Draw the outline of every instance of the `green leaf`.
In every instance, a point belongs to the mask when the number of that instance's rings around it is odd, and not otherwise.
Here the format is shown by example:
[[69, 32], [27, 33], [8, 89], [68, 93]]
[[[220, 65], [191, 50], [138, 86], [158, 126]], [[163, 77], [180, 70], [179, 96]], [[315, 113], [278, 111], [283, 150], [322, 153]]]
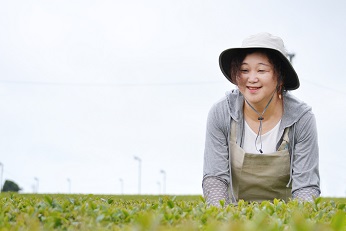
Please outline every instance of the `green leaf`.
[[225, 204], [225, 199], [224, 201], [223, 199], [219, 201], [220, 204], [223, 208]]
[[45, 195], [44, 198], [47, 203], [51, 206], [53, 205], [53, 198], [47, 195]]
[[346, 204], [339, 204], [338, 207], [338, 209], [343, 210], [345, 208]]
[[170, 200], [168, 200], [167, 203], [168, 207], [172, 209], [174, 206], [174, 202]]
[[343, 212], [339, 210], [335, 215], [332, 220], [331, 223], [331, 225], [335, 231], [338, 231], [345, 230], [346, 226], [346, 213]]
[[317, 206], [321, 201], [323, 199], [320, 197], [319, 197], [315, 199], [314, 202]]

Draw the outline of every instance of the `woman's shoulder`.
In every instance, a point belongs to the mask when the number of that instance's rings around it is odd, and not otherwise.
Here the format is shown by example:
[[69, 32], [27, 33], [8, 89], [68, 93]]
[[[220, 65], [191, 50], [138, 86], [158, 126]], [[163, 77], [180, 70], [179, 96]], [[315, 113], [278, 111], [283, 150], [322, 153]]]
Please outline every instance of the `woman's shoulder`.
[[223, 97], [214, 103], [211, 107], [209, 111], [208, 117], [209, 119], [218, 120], [222, 120], [227, 117], [227, 114], [229, 114], [228, 105], [226, 96]]
[[298, 129], [302, 129], [309, 124], [314, 124], [315, 122], [315, 117], [312, 111], [312, 108], [306, 103], [292, 94], [293, 93], [286, 92], [284, 96], [284, 116], [282, 121], [284, 121], [284, 127], [288, 127], [294, 125], [292, 124], [296, 124], [296, 128]]
[[289, 91], [287, 91], [283, 93], [284, 99], [291, 105], [295, 107], [300, 107], [304, 106], [305, 107], [309, 107], [308, 104], [296, 96], [291, 92]]
[[236, 89], [226, 92], [224, 96], [215, 102], [212, 106], [210, 110], [211, 112], [215, 112], [219, 114], [232, 115], [232, 117], [239, 111], [240, 105], [243, 101], [242, 102], [241, 96], [238, 90]]
[[312, 108], [308, 104], [292, 94], [293, 93], [287, 92], [285, 92], [284, 95], [284, 114], [291, 120], [296, 121], [298, 120], [306, 114], [312, 114]]

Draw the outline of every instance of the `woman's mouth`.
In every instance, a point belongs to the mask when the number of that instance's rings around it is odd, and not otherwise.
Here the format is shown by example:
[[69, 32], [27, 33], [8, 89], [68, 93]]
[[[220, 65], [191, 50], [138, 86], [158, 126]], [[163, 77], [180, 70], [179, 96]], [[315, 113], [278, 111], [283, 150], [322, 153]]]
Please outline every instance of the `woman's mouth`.
[[250, 92], [251, 93], [255, 93], [262, 87], [247, 87], [247, 88]]

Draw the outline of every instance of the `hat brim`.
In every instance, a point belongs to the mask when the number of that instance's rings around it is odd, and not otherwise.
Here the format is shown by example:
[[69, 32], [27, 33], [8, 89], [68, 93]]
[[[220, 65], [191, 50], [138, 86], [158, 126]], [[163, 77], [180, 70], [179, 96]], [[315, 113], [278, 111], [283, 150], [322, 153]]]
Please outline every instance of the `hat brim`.
[[249, 47], [247, 48], [234, 48], [228, 49], [222, 52], [219, 57], [219, 62], [220, 68], [225, 77], [232, 83], [236, 85], [236, 84], [232, 79], [230, 73], [231, 67], [231, 63], [232, 59], [241, 53], [249, 49], [260, 49], [273, 51], [279, 57], [282, 62], [285, 73], [286, 71], [286, 76], [284, 82], [284, 89], [287, 90], [294, 90], [299, 88], [300, 84], [298, 76], [290, 62], [280, 51], [273, 49], [269, 48], [257, 47]]

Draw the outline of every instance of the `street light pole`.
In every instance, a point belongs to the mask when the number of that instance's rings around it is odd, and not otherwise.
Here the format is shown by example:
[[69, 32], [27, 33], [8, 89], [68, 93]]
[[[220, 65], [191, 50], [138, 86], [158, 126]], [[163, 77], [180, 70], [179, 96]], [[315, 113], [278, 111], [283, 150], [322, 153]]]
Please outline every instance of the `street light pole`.
[[68, 183], [68, 191], [70, 195], [71, 193], [71, 181], [68, 177], [67, 179]]
[[3, 189], [2, 182], [3, 172], [3, 168], [4, 168], [2, 163], [0, 161], [1, 171], [0, 184], [0, 194], [2, 191], [2, 187]]
[[40, 180], [36, 177], [34, 178], [37, 183], [36, 186], [36, 191], [35, 189], [36, 193], [38, 193], [39, 181]]
[[163, 194], [167, 193], [165, 192], [166, 190], [166, 172], [163, 170], [162, 170], [159, 172], [163, 174]]
[[121, 178], [119, 179], [121, 186], [121, 194], [123, 194], [123, 179]]
[[138, 183], [138, 193], [141, 194], [141, 159], [139, 157], [135, 156], [134, 155], [134, 159], [138, 161], [139, 163], [139, 168]]
[[157, 184], [158, 186], [158, 193], [160, 196], [161, 190], [161, 184], [158, 180]]

